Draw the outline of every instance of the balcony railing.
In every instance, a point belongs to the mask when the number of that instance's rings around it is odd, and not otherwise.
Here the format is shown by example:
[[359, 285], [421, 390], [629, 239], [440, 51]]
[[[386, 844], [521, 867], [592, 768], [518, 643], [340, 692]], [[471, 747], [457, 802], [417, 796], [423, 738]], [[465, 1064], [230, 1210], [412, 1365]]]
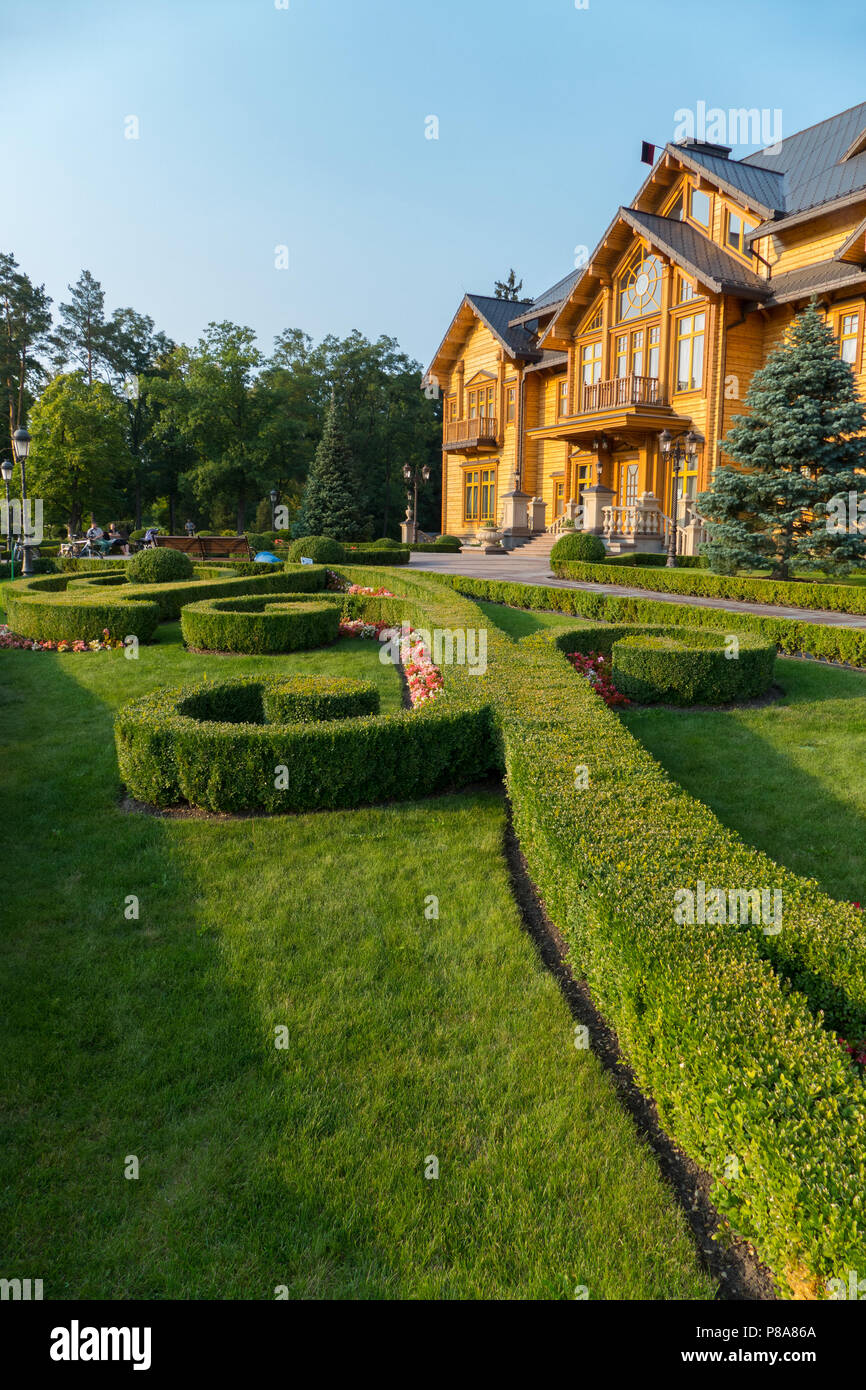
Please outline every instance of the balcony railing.
[[644, 376], [624, 376], [583, 385], [582, 398], [582, 413], [592, 413], [617, 408], [632, 406], [665, 404], [660, 392], [658, 379]]
[[458, 450], [488, 445], [495, 447], [499, 440], [499, 428], [497, 418], [489, 416], [445, 422], [444, 431], [444, 449]]

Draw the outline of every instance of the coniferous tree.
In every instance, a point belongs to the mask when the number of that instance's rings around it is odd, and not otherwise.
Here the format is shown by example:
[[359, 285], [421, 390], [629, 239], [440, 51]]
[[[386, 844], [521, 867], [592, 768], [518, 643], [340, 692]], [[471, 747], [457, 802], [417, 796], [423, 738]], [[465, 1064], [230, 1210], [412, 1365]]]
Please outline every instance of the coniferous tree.
[[516, 273], [512, 267], [506, 281], [495, 281], [495, 298], [503, 300], [519, 302], [524, 280], [516, 281]]
[[698, 498], [699, 509], [709, 525], [707, 551], [711, 567], [719, 572], [771, 567], [772, 577], [787, 580], [795, 568], [823, 569], [840, 574], [866, 557], [864, 537], [857, 524], [857, 507], [849, 504], [866, 493], [866, 449], [866, 410], [857, 395], [852, 369], [839, 355], [838, 345], [814, 301], [792, 323], [787, 339], [753, 376], [745, 401], [751, 413], [737, 418], [721, 446], [737, 467], [721, 464], [714, 471], [709, 489]]
[[295, 537], [326, 535], [338, 540], [357, 539], [366, 519], [360, 515], [354, 464], [335, 400], [332, 396], [326, 416], [322, 435], [307, 480], [299, 513], [292, 530]]
[[61, 322], [56, 332], [54, 342], [56, 363], [62, 369], [68, 362], [74, 362], [84, 371], [88, 384], [92, 384], [95, 376], [106, 357], [108, 330], [104, 314], [104, 292], [100, 283], [88, 270], [83, 270], [77, 282], [69, 287], [71, 298], [69, 303], [60, 305]]

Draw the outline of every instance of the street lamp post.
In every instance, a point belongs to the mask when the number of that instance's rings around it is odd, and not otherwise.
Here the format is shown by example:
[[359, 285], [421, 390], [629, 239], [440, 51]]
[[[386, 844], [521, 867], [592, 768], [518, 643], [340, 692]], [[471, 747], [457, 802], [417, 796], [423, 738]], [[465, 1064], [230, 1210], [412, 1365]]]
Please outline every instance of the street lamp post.
[[407, 493], [407, 499], [412, 509], [412, 540], [417, 544], [418, 536], [418, 501], [419, 479], [425, 483], [430, 479], [430, 469], [426, 464], [419, 468], [417, 464], [413, 466], [407, 463], [403, 469], [403, 476], [407, 483], [413, 484], [413, 490]]
[[271, 515], [272, 523], [271, 530], [275, 532], [276, 530], [276, 508], [279, 497], [278, 489], [272, 489], [269, 495], [269, 497], [271, 504]]
[[0, 471], [5, 484], [6, 506], [6, 525], [10, 559], [10, 576], [14, 581], [14, 545], [12, 533], [12, 523], [10, 489], [14, 466], [11, 460], [5, 459], [0, 464]]
[[687, 458], [695, 459], [698, 451], [698, 436], [691, 430], [685, 435], [684, 444], [682, 438], [673, 440], [669, 430], [665, 429], [660, 436], [662, 455], [671, 463], [672, 493], [672, 513], [667, 552], [666, 567], [671, 568], [676, 567], [678, 528], [678, 484], [681, 468]]
[[28, 526], [29, 520], [27, 506], [26, 481], [26, 461], [30, 451], [31, 437], [26, 428], [21, 427], [13, 433], [13, 446], [16, 458], [20, 466], [21, 474], [21, 493], [22, 515], [21, 523], [22, 539], [22, 577], [28, 577], [32, 575], [33, 569], [28, 536]]

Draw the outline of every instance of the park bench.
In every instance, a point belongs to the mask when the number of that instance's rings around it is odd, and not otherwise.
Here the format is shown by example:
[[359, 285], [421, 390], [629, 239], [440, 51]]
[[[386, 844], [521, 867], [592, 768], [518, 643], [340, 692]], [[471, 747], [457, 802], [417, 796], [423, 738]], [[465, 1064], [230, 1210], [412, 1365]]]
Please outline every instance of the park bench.
[[253, 558], [251, 549], [246, 536], [179, 536], [157, 535], [155, 539], [157, 547], [177, 550], [188, 554], [193, 558], [206, 559], [225, 559], [234, 558], [249, 560]]

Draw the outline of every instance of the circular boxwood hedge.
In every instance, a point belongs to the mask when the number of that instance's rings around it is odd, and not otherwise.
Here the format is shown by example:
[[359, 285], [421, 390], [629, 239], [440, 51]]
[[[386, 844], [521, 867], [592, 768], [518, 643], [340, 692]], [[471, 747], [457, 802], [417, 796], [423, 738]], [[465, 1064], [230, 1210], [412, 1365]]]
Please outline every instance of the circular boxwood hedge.
[[[132, 797], [164, 808], [186, 802], [213, 812], [287, 812], [345, 808], [380, 801], [411, 799], [476, 780], [497, 765], [489, 707], [482, 701], [442, 701], [388, 715], [373, 715], [371, 698], [354, 682], [322, 677], [290, 678], [249, 677], [222, 682], [205, 681], [191, 687], [157, 691], [124, 707], [115, 718], [115, 735], [121, 778]], [[372, 712], [341, 719], [342, 709], [354, 709], [365, 703]], [[328, 716], [311, 723], [318, 700]]]
[[276, 654], [328, 645], [336, 641], [339, 634], [340, 610], [336, 598], [315, 600], [281, 594], [277, 595], [210, 599], [186, 605], [181, 612], [182, 635], [187, 646], [203, 650], [252, 654]]
[[579, 531], [570, 531], [560, 537], [551, 550], [550, 561], [581, 561], [591, 563], [603, 562], [608, 555], [601, 538], [589, 532]]
[[184, 606], [208, 598], [323, 591], [327, 580], [325, 570], [311, 567], [273, 570], [255, 566], [252, 575], [235, 576], [233, 570], [199, 567], [192, 579], [171, 584], [131, 585], [124, 569], [102, 570], [96, 573], [70, 571], [63, 574], [19, 580], [5, 586], [6, 620], [14, 633], [39, 640], [88, 641], [102, 637], [106, 628], [113, 640], [135, 635], [141, 643], [151, 639], [159, 623], [178, 619]]
[[612, 641], [612, 680], [615, 687], [630, 699], [646, 704], [662, 702], [675, 705], [720, 704], [760, 697], [768, 691], [773, 681], [776, 653], [775, 642], [755, 633], [741, 632], [729, 635], [719, 631], [703, 630], [684, 631], [683, 627], [637, 631], [632, 629]]
[[290, 563], [298, 563], [304, 558], [310, 559], [319, 564], [332, 564], [341, 562], [345, 559], [346, 553], [342, 544], [330, 537], [322, 536], [302, 537], [294, 542], [289, 548], [287, 558]]
[[194, 568], [189, 555], [179, 551], [161, 548], [142, 550], [130, 557], [126, 566], [126, 573], [131, 583], [142, 584], [159, 584], [192, 579]]

